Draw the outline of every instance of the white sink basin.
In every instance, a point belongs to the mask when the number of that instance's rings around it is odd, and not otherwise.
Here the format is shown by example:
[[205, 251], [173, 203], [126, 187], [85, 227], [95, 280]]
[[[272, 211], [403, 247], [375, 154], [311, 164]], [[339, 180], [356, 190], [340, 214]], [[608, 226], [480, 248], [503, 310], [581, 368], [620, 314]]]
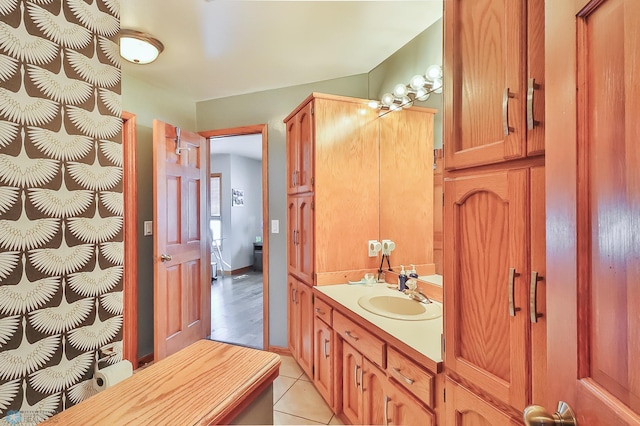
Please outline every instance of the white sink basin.
[[424, 304], [402, 296], [374, 295], [367, 295], [359, 298], [358, 303], [362, 308], [374, 314], [389, 318], [403, 320], [414, 321], [434, 319], [442, 316], [442, 310], [441, 306], [435, 303]]

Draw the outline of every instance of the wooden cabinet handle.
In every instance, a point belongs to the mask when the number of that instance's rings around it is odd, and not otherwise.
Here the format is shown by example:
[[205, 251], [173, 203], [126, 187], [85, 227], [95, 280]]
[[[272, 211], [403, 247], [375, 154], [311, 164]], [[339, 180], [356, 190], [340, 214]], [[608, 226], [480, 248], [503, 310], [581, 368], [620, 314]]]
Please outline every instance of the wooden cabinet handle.
[[545, 279], [543, 277], [538, 275], [538, 272], [532, 270], [531, 276], [529, 301], [530, 299], [530, 319], [532, 323], [537, 323], [538, 318], [542, 317], [544, 315], [537, 312], [537, 285], [538, 281]]
[[528, 79], [527, 102], [526, 110], [527, 120], [527, 130], [533, 130], [535, 126], [540, 124], [540, 122], [534, 119], [534, 111], [533, 107], [534, 101], [534, 93], [535, 89], [539, 88], [540, 86], [536, 84], [534, 78]]
[[502, 112], [502, 117], [504, 133], [505, 136], [508, 136], [510, 132], [514, 132], [516, 130], [508, 125], [508, 104], [509, 98], [514, 98], [515, 94], [509, 91], [509, 88], [505, 88], [503, 95]]
[[401, 370], [395, 367], [393, 367], [393, 369], [407, 384], [412, 385], [415, 381], [415, 380], [408, 377], [401, 373]]
[[388, 418], [388, 403], [390, 400], [390, 398], [386, 395], [384, 395], [384, 402], [383, 400], [384, 408], [384, 425], [387, 426], [388, 426], [389, 419]]
[[356, 341], [360, 340], [358, 339], [360, 338], [350, 332], [348, 329], [346, 332], [345, 330], [345, 335], [351, 338]]
[[518, 277], [520, 274], [516, 272], [515, 268], [509, 268], [508, 288], [509, 294], [508, 296], [509, 300], [509, 312], [510, 316], [515, 316], [516, 312], [520, 311], [521, 308], [515, 307], [514, 298], [514, 285], [515, 277]]
[[329, 356], [327, 349], [327, 344], [329, 343], [329, 339], [324, 339], [323, 350], [325, 359], [326, 358], [330, 357]]

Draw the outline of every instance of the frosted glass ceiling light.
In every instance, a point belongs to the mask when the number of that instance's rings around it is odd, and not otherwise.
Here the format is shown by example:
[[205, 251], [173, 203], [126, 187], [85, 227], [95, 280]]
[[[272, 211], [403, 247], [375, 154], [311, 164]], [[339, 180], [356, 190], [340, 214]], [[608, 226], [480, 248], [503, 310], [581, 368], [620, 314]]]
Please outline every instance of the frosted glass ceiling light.
[[416, 75], [411, 78], [410, 83], [411, 88], [416, 91], [422, 88], [423, 88], [426, 83], [426, 80], [424, 76], [420, 75]]
[[441, 79], [443, 75], [441, 66], [437, 65], [432, 65], [427, 68], [427, 69], [425, 74], [428, 80], [429, 79], [430, 80]]
[[153, 62], [165, 48], [161, 42], [150, 35], [142, 32], [126, 29], [120, 29], [120, 55], [127, 61], [138, 64], [147, 64]]
[[395, 99], [394, 95], [390, 93], [386, 93], [382, 95], [381, 100], [382, 105], [389, 107], [391, 105], [392, 105]]
[[405, 85], [401, 84], [397, 84], [394, 88], [394, 95], [397, 97], [402, 97], [408, 94], [408, 89]]

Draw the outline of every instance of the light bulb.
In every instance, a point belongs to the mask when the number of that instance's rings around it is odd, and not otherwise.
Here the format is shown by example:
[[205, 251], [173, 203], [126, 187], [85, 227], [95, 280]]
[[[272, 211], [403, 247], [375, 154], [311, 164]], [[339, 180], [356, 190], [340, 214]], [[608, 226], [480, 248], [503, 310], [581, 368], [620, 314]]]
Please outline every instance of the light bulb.
[[423, 88], [417, 91], [416, 92], [416, 100], [421, 101], [425, 101], [430, 97], [430, 93], [425, 89]]
[[438, 79], [434, 79], [433, 82], [432, 91], [435, 93], [441, 94], [443, 91], [443, 82], [441, 78], [436, 78]]
[[386, 93], [382, 95], [381, 100], [382, 105], [389, 106], [394, 103], [395, 98], [393, 94], [389, 93]]
[[407, 109], [413, 106], [413, 100], [408, 96], [403, 96], [401, 100], [402, 103], [401, 104], [402, 108]]
[[442, 78], [442, 68], [438, 65], [432, 65], [427, 68], [427, 69], [425, 74], [428, 79], [433, 81], [433, 80]]
[[394, 103], [393, 102], [390, 106], [389, 104], [389, 110], [394, 111], [400, 108], [398, 104]]
[[405, 85], [401, 84], [397, 84], [394, 88], [394, 95], [398, 97], [401, 97], [407, 95], [408, 91], [407, 87]]
[[424, 87], [426, 83], [426, 79], [421, 75], [416, 75], [411, 78], [410, 83], [411, 88], [417, 91]]
[[368, 102], [368, 106], [373, 109], [379, 109], [380, 107], [380, 102], [373, 100], [372, 100]]

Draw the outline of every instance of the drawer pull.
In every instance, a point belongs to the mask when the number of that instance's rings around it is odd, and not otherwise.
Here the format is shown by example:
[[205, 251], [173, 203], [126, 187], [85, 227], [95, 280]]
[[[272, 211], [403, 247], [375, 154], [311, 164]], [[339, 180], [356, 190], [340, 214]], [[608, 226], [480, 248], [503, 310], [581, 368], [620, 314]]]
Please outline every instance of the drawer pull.
[[315, 310], [316, 313], [320, 315], [325, 315], [325, 312], [321, 310], [322, 309], [316, 307]]
[[515, 131], [515, 129], [509, 126], [508, 121], [508, 104], [509, 98], [514, 98], [515, 94], [509, 91], [509, 88], [505, 88], [503, 93], [502, 114], [503, 127], [504, 135], [507, 136]]
[[538, 319], [539, 318], [543, 317], [543, 314], [537, 312], [537, 285], [538, 281], [542, 281], [544, 278], [538, 275], [538, 272], [532, 270], [531, 274], [530, 287], [530, 319], [532, 323], [537, 323]]
[[356, 341], [360, 340], [358, 339], [360, 338], [350, 332], [348, 329], [346, 332], [345, 330], [345, 335], [351, 338]]
[[357, 389], [360, 386], [358, 382], [357, 375], [357, 374], [359, 367], [357, 364], [354, 364], [354, 384]]
[[411, 385], [416, 381], [402, 374], [400, 369], [393, 367], [393, 369], [407, 384]]

